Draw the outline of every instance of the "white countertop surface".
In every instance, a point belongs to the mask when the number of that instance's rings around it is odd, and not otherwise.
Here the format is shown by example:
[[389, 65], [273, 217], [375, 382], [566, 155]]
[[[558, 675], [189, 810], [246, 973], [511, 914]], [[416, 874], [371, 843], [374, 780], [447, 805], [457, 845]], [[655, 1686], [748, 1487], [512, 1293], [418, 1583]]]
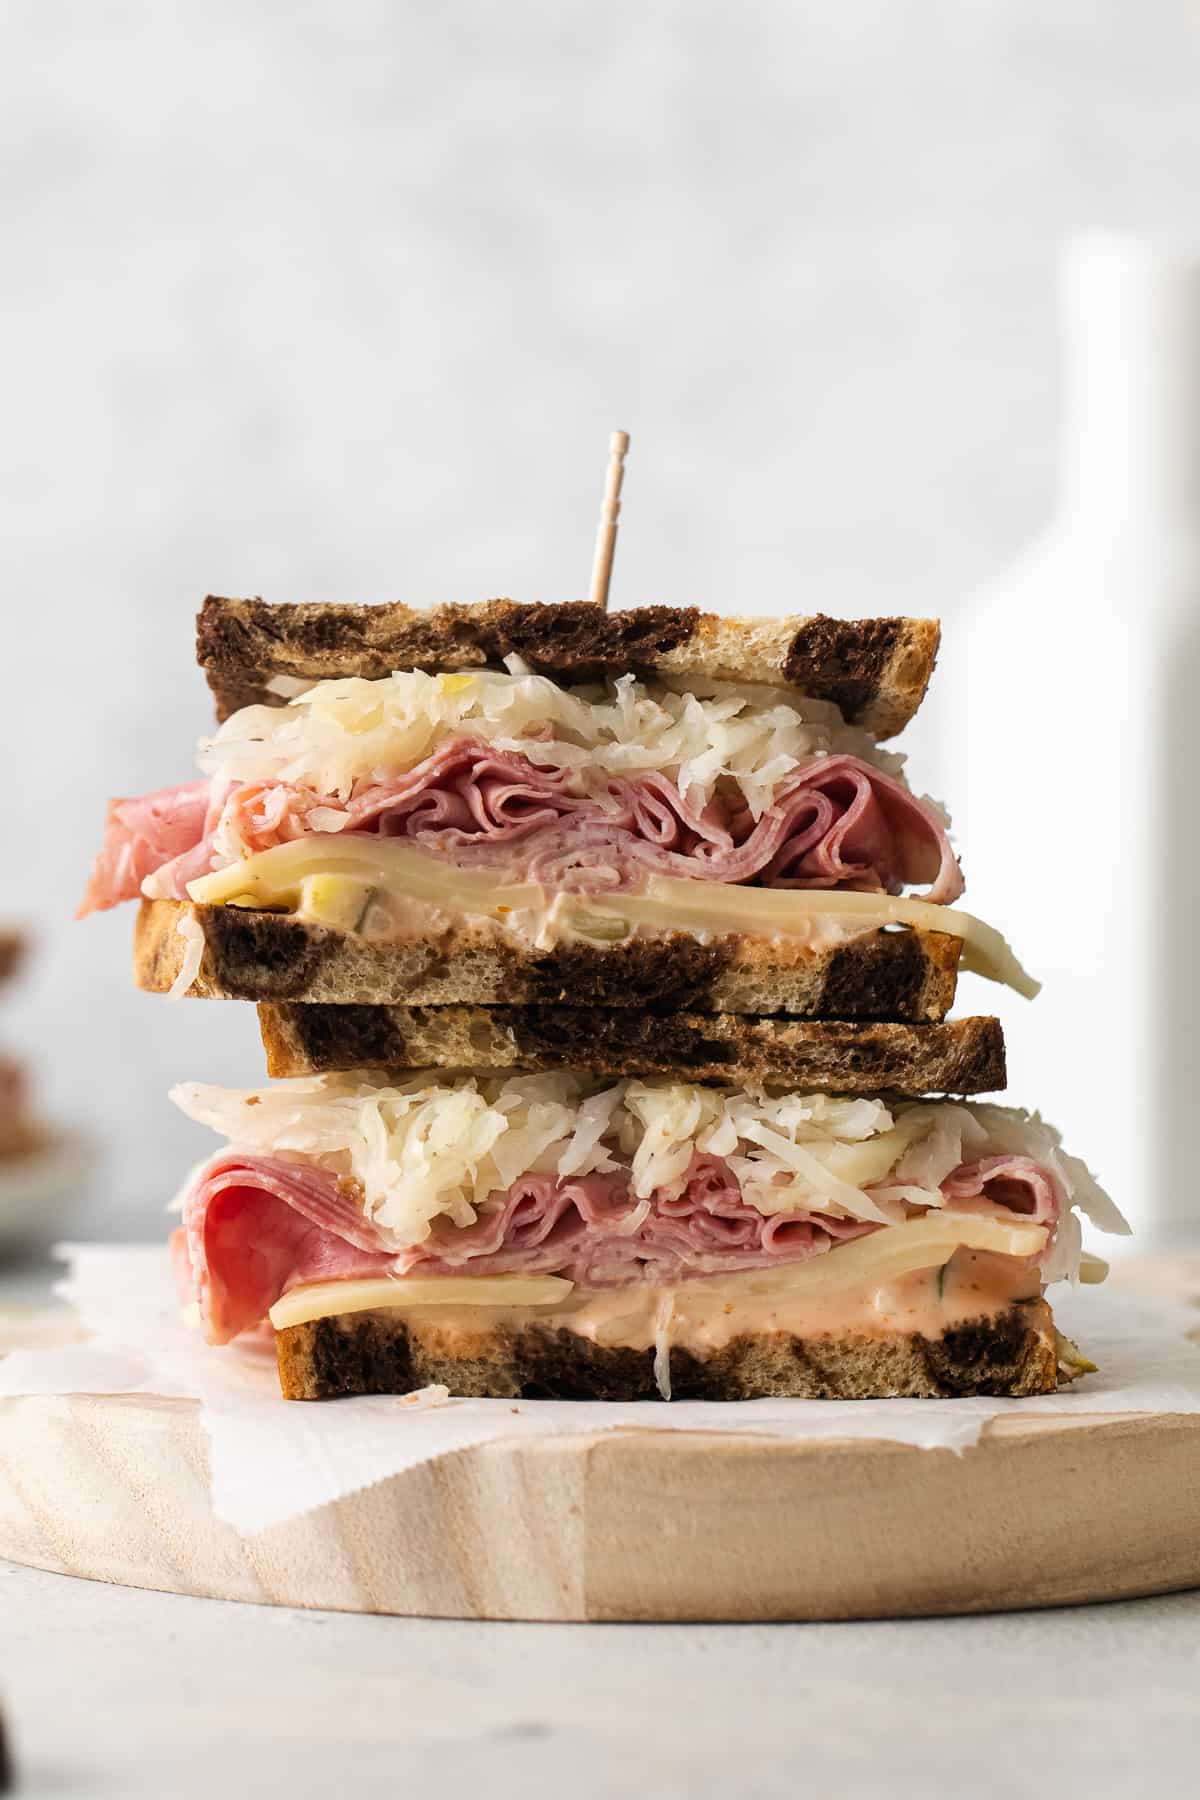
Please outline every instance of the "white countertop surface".
[[1186, 1594], [1091, 1608], [934, 1621], [792, 1626], [552, 1626], [435, 1622], [261, 1608], [120, 1589], [0, 1564], [0, 1681], [23, 1794], [120, 1800], [170, 1796], [172, 1800], [431, 1793], [441, 1800], [537, 1795], [747, 1796], [992, 1800], [1042, 1791], [1050, 1796], [1194, 1796], [1200, 1747], [1200, 1594]]

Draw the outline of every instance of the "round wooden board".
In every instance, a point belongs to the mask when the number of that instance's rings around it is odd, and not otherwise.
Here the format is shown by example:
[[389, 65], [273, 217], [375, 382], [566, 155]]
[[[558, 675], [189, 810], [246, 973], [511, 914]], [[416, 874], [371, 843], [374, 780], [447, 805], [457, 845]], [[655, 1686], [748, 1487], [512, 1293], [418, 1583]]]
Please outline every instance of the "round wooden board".
[[204, 1439], [195, 1402], [138, 1397], [54, 1396], [0, 1401], [0, 1555], [29, 1565], [127, 1585], [271, 1604], [446, 1617], [551, 1620], [818, 1620], [946, 1614], [1115, 1599], [1200, 1585], [1200, 1416], [1168, 1415], [1060, 1420], [1010, 1417], [991, 1423], [981, 1444], [961, 1455], [876, 1442], [802, 1443], [660, 1431], [501, 1441], [450, 1455], [254, 1538], [244, 1539], [210, 1512]]

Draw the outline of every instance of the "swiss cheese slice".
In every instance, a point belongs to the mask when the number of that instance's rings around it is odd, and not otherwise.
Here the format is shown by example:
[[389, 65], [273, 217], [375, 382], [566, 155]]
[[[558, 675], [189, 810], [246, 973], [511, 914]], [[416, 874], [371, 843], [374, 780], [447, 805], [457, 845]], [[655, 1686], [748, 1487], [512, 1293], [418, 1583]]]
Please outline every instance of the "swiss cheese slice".
[[931, 1211], [921, 1217], [888, 1227], [804, 1261], [730, 1277], [709, 1278], [698, 1283], [716, 1298], [788, 1299], [887, 1283], [919, 1269], [942, 1266], [959, 1248], [1025, 1258], [1038, 1254], [1047, 1242], [1047, 1229], [1037, 1224], [1011, 1224], [991, 1217]]
[[433, 1305], [510, 1306], [541, 1307], [559, 1305], [572, 1292], [573, 1283], [560, 1277], [507, 1275], [484, 1277], [390, 1277], [335, 1280], [299, 1286], [283, 1296], [269, 1311], [270, 1323], [278, 1330], [328, 1316], [387, 1308], [408, 1308]]

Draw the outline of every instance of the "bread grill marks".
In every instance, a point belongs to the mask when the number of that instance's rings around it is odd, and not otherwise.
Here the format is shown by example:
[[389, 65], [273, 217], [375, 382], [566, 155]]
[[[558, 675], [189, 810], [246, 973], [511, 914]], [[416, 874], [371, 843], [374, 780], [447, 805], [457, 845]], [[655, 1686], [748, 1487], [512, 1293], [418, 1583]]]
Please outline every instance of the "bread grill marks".
[[336, 604], [269, 605], [260, 600], [207, 598], [197, 620], [197, 651], [222, 717], [253, 702], [283, 703], [266, 685], [276, 676], [313, 680], [356, 675], [376, 680], [396, 669], [446, 670], [501, 665], [507, 655], [517, 653], [538, 670], [570, 683], [628, 671], [792, 686], [811, 697], [835, 701], [848, 719], [864, 724], [882, 738], [901, 730], [919, 706], [933, 668], [940, 633], [935, 622], [902, 618], [841, 621], [822, 616], [732, 620], [685, 607], [650, 606], [609, 613], [585, 602], [538, 606], [500, 598], [477, 605], [446, 605], [429, 612], [395, 603], [371, 607]]
[[201, 997], [350, 1004], [611, 1006], [655, 1011], [765, 1013], [921, 1022], [942, 1020], [953, 1001], [962, 942], [946, 933], [870, 930], [832, 949], [809, 950], [799, 943], [727, 935], [703, 945], [686, 932], [603, 947], [568, 942], [546, 951], [524, 950], [493, 928], [464, 923], [434, 938], [378, 945], [307, 923], [287, 915], [234, 907], [188, 906], [172, 901], [142, 901], [135, 930], [134, 972], [137, 986], [157, 992], [169, 989], [185, 954], [177, 923], [188, 913], [205, 935], [205, 953], [193, 993]]
[[[281, 1386], [286, 1399], [314, 1399], [357, 1394], [402, 1393], [440, 1382], [454, 1395], [623, 1401], [658, 1398], [653, 1351], [598, 1345], [546, 1320], [513, 1325], [482, 1323], [472, 1331], [450, 1330], [425, 1316], [420, 1323], [389, 1310], [342, 1315], [284, 1329], [276, 1337]], [[670, 1354], [672, 1396], [679, 1399], [950, 1397], [975, 1394], [1020, 1396], [1055, 1391], [1058, 1361], [1050, 1309], [1043, 1300], [1018, 1302], [999, 1314], [952, 1328], [937, 1339], [906, 1333], [800, 1338], [781, 1332], [744, 1335], [703, 1358], [676, 1346]]]
[[996, 1018], [969, 1018], [933, 1025], [799, 1020], [726, 1014], [675, 1013], [660, 1015], [630, 1009], [544, 1006], [452, 1007], [286, 1004], [261, 1006], [260, 1020], [270, 1076], [281, 1077], [365, 1068], [404, 1069], [571, 1071], [603, 1077], [672, 1077], [704, 1081], [773, 1082], [809, 1091], [916, 1096], [939, 1092], [971, 1094], [1000, 1090], [1005, 1084], [1004, 1036]]

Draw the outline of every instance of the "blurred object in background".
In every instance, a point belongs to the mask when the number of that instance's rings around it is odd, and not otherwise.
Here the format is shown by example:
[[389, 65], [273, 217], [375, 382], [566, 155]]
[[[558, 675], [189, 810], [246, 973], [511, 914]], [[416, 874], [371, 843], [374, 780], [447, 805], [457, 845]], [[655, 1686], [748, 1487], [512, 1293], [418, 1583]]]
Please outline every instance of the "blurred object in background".
[[[39, 1117], [33, 1101], [27, 1068], [21, 1059], [0, 1051], [0, 1256], [49, 1243], [76, 1214], [97, 1165], [97, 1150], [86, 1134], [77, 1130], [49, 1124]], [[22, 933], [0, 926], [0, 986], [8, 982], [24, 960], [29, 943]]]
[[[28, 1073], [23, 1061], [0, 1050], [0, 1179], [45, 1146], [46, 1136], [43, 1126], [35, 1118], [30, 1097]], [[28, 940], [22, 932], [9, 927], [0, 926], [0, 988], [5, 987], [22, 965], [28, 952]]]
[[[0, 1170], [12, 1159], [28, 1153], [38, 1141], [38, 1133], [30, 1113], [26, 1072], [22, 1063], [0, 1052]], [[0, 926], [0, 987], [4, 986], [18, 970], [27, 951], [27, 941], [21, 932]]]
[[1069, 1142], [1086, 1144], [1097, 1172], [1136, 1228], [1166, 1235], [1200, 1221], [1194, 1148], [1200, 1081], [1200, 938], [1195, 919], [1200, 875], [1196, 779], [1200, 754], [1200, 262], [1132, 239], [1097, 235], [1076, 240], [1064, 260], [1065, 408], [1059, 509], [1044, 536], [1002, 578], [982, 591], [948, 636], [943, 670], [946, 783], [974, 911], [1001, 920], [1020, 956], [1046, 986], [1032, 1013], [999, 1003], [1012, 1030], [1012, 1095], [1018, 1103], [1039, 1099]]

